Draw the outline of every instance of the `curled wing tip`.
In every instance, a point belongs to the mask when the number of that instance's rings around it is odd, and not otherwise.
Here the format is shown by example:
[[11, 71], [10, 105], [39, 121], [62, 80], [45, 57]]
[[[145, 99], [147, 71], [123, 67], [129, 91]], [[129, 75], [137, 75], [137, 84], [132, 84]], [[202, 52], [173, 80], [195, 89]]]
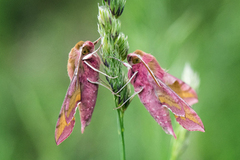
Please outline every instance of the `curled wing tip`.
[[195, 130], [198, 131], [205, 132], [205, 128], [200, 118], [199, 119], [200, 123], [198, 128]]
[[172, 125], [171, 125], [167, 127], [165, 126], [166, 127], [161, 126], [163, 130], [164, 130], [166, 134], [172, 135], [176, 140], [177, 138], [172, 127]]
[[173, 136], [176, 140], [177, 138], [172, 128], [171, 129], [167, 131], [165, 130], [166, 133]]
[[61, 132], [59, 138], [58, 135], [58, 131], [56, 131], [55, 136], [55, 141], [57, 145], [61, 144], [64, 140], [68, 138], [72, 132], [73, 128], [69, 128], [71, 129], [67, 129], [67, 130], [62, 132], [62, 134]]
[[61, 144], [62, 141], [59, 141], [59, 139], [57, 140], [55, 135], [55, 141], [57, 145]]
[[67, 124], [65, 120], [64, 114], [62, 113], [58, 120], [55, 131], [55, 141], [57, 145], [58, 145], [63, 142], [63, 141], [69, 137], [73, 130], [75, 123], [75, 117], [73, 117], [72, 121], [69, 121], [71, 122]]
[[[60, 140], [62, 139], [60, 138], [61, 136], [60, 134], [60, 137], [57, 138], [57, 133], [55, 133], [55, 141], [57, 145], [61, 144], [64, 140]], [[57, 132], [56, 130], [55, 132]]]
[[204, 132], [205, 132], [205, 128], [204, 127], [199, 130], [199, 131]]
[[82, 126], [81, 129], [82, 135], [84, 133], [85, 127], [86, 126]]
[[84, 120], [81, 120], [81, 129], [82, 135], [84, 133], [85, 129], [90, 123], [90, 121], [91, 119], [87, 120], [88, 121]]
[[173, 132], [172, 136], [173, 135], [176, 140], [177, 138], [174, 132]]

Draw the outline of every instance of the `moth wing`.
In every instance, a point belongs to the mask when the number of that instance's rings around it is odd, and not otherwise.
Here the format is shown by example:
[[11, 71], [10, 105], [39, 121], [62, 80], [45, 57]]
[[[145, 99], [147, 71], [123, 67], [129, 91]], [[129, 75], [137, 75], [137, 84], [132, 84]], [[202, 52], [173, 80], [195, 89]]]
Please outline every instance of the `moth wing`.
[[[198, 102], [198, 98], [196, 92], [188, 85], [184, 82], [168, 73], [166, 73], [164, 77], [165, 83], [176, 93], [186, 102], [190, 105], [192, 105]], [[186, 117], [182, 117], [175, 115], [175, 117], [178, 123], [184, 127], [186, 129], [192, 131], [200, 131], [205, 132], [203, 124], [201, 120], [195, 111], [189, 106], [184, 106], [185, 116]]]
[[[78, 51], [84, 42], [82, 41], [81, 41], [76, 44], [74, 48], [72, 48], [69, 54], [69, 56], [67, 68], [69, 76], [71, 80], [71, 82], [69, 86], [63, 103], [60, 112], [55, 131], [55, 140], [57, 144], [58, 145], [68, 137], [72, 132], [75, 123], [75, 119], [74, 115], [75, 115], [78, 103], [79, 102], [81, 101], [81, 95], [80, 84], [78, 79], [80, 64], [81, 53]], [[79, 55], [77, 67], [75, 67], [75, 62], [78, 55]]]
[[55, 140], [57, 144], [58, 145], [68, 137], [71, 133], [73, 129], [75, 122], [75, 117], [74, 117], [76, 110], [78, 101], [79, 103], [81, 99], [80, 90], [80, 85], [77, 80], [76, 76], [74, 76], [70, 84], [68, 89], [62, 106], [61, 109], [57, 123], [55, 133]]
[[75, 114], [76, 113], [77, 105], [81, 100], [81, 97], [80, 84], [77, 78], [78, 78], [78, 75], [74, 75], [72, 80], [70, 84], [66, 95], [65, 98], [63, 105], [65, 117], [67, 123], [69, 123], [71, 121]]
[[67, 124], [68, 123], [71, 121], [76, 112], [78, 102], [82, 101], [81, 100], [81, 94], [79, 78], [79, 68], [80, 68], [82, 63], [81, 62], [82, 55], [80, 51], [79, 53], [79, 57], [75, 57], [75, 61], [77, 60], [76, 58], [78, 58], [77, 64], [75, 68], [74, 67], [74, 72], [73, 76], [71, 80], [71, 82], [67, 91], [65, 99], [63, 105], [64, 107], [64, 111]]
[[168, 73], [165, 73], [164, 78], [166, 86], [167, 85], [178, 95], [187, 103], [190, 105], [192, 105], [198, 102], [198, 98], [196, 92], [187, 84], [181, 80]]
[[161, 79], [156, 78], [158, 83], [158, 85], [154, 84], [156, 86], [155, 89], [156, 96], [158, 97], [162, 105], [164, 105], [176, 115], [181, 116], [185, 116], [184, 106], [189, 106], [186, 102], [177, 95], [173, 90], [160, 80]]
[[58, 145], [66, 139], [72, 132], [75, 122], [75, 117], [73, 117], [71, 121], [68, 124], [66, 121], [64, 112], [64, 108], [62, 107], [60, 112], [58, 120], [56, 125], [55, 134], [55, 140], [57, 145]]
[[175, 115], [175, 117], [178, 123], [186, 129], [190, 131], [198, 131], [205, 132], [204, 126], [200, 118], [194, 110], [190, 107], [188, 107], [184, 106], [185, 113], [185, 117], [182, 117]]
[[[161, 85], [161, 89], [159, 86], [156, 90], [156, 94], [158, 95], [160, 102], [173, 112], [178, 123], [184, 127], [186, 129], [192, 131], [200, 131], [205, 132], [203, 124], [201, 120], [194, 110], [191, 108], [189, 104], [188, 104], [180, 97], [169, 87], [160, 80], [158, 78], [159, 84]], [[182, 112], [179, 112], [180, 106], [182, 106], [181, 111]], [[183, 112], [185, 113], [183, 114], [179, 114]]]

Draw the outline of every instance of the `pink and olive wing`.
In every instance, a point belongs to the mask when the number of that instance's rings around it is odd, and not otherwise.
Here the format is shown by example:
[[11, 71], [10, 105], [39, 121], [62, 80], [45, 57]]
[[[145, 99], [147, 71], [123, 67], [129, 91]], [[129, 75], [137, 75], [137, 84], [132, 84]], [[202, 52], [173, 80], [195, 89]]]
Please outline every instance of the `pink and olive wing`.
[[176, 116], [175, 114], [175, 117], [178, 123], [186, 129], [190, 131], [198, 131], [205, 132], [205, 130], [202, 122], [200, 118], [196, 113], [191, 107], [186, 107], [185, 105], [184, 109], [186, 114], [185, 113], [185, 117]]
[[63, 107], [62, 107], [60, 112], [58, 120], [56, 125], [55, 134], [55, 140], [57, 145], [58, 145], [66, 139], [72, 132], [75, 122], [75, 117], [73, 117], [71, 121], [68, 124], [66, 121]]
[[165, 73], [164, 78], [166, 86], [167, 85], [176, 93], [186, 102], [190, 105], [192, 105], [198, 102], [198, 98], [196, 93], [189, 85], [177, 78], [168, 73]]
[[62, 106], [61, 109], [57, 123], [55, 133], [55, 140], [57, 144], [58, 145], [68, 137], [71, 133], [73, 129], [75, 122], [75, 117], [74, 117], [77, 107], [77, 103], [80, 102], [81, 98], [80, 91], [80, 86], [77, 81], [76, 76], [74, 76], [71, 82], [67, 92]]
[[[159, 79], [157, 78], [158, 85], [154, 84], [153, 84], [155, 87], [155, 92], [158, 97], [161, 104], [166, 106], [169, 109], [176, 115], [181, 116], [185, 116], [184, 106], [188, 106], [188, 104], [183, 100], [169, 87], [165, 84]], [[153, 83], [155, 83], [154, 81]]]
[[76, 112], [77, 106], [77, 104], [81, 101], [81, 97], [80, 84], [78, 80], [77, 81], [78, 75], [74, 76], [70, 84], [64, 101], [63, 105], [65, 117], [67, 124], [72, 120]]
[[[179, 96], [169, 87], [166, 85], [160, 80], [158, 80], [159, 83], [161, 87], [159, 87], [155, 90], [157, 90], [157, 94], [161, 103], [164, 105], [165, 105], [173, 112], [178, 123], [184, 127], [186, 129], [192, 131], [200, 131], [205, 132], [203, 124], [201, 120], [194, 110], [192, 109], [188, 103], [187, 103]], [[179, 110], [177, 110], [173, 107], [175, 107], [179, 109], [181, 105], [184, 113], [184, 115], [181, 115], [175, 112]]]

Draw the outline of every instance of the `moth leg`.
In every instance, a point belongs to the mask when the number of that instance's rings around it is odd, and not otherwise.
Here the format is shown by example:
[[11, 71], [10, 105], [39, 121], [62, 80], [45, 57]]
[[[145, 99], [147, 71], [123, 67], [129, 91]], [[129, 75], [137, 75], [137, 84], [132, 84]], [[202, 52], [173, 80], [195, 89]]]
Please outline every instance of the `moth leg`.
[[96, 82], [92, 81], [87, 78], [88, 82], [91, 82], [89, 83], [100, 85], [106, 88], [111, 91], [111, 93], [119, 97], [121, 96], [119, 95], [118, 94], [113, 92], [110, 87], [107, 86], [97, 81]]
[[128, 103], [126, 102], [130, 100], [130, 103], [132, 101], [133, 97], [141, 92], [144, 88], [142, 87], [139, 91], [135, 92], [134, 93], [134, 94], [127, 99], [122, 105], [116, 108], [114, 108], [114, 110], [117, 109], [121, 108], [125, 103]]
[[112, 58], [122, 63], [123, 65], [129, 69], [133, 68], [131, 66], [131, 65], [125, 62], [124, 62], [117, 58], [109, 56], [109, 58]]
[[95, 68], [85, 61], [82, 61], [89, 66], [89, 67], [95, 71], [100, 73], [104, 75], [109, 78], [114, 79], [118, 77], [119, 76], [112, 77], [102, 72]]
[[125, 88], [128, 84], [129, 83], [130, 83], [133, 78], [138, 72], [137, 70], [128, 81], [123, 87], [116, 92], [116, 94], [117, 94]]

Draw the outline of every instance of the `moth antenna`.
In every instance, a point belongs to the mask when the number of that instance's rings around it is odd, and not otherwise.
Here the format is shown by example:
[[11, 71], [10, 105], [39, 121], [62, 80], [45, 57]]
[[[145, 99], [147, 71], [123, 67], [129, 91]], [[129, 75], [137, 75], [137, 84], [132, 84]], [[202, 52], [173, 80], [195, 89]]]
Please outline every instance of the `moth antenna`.
[[124, 89], [128, 84], [129, 83], [130, 83], [133, 78], [138, 72], [137, 70], [128, 81], [123, 87], [116, 92], [117, 93], [118, 93]]
[[112, 77], [106, 74], [95, 68], [85, 61], [82, 61], [89, 66], [89, 67], [95, 71], [100, 73], [104, 75], [109, 78], [114, 79], [118, 77], [119, 76]]
[[119, 97], [121, 96], [119, 95], [118, 94], [113, 92], [111, 89], [112, 88], [110, 88], [107, 86], [106, 86], [103, 84], [97, 81], [96, 82], [92, 81], [87, 78], [88, 81], [93, 84], [97, 84], [102, 86], [106, 88], [111, 91], [111, 93]]
[[114, 110], [121, 108], [125, 103], [128, 103], [126, 102], [130, 100], [131, 101], [135, 95], [139, 94], [143, 89], [142, 87], [141, 90], [140, 90], [137, 92], [136, 92], [125, 101], [122, 105], [118, 107], [113, 109]]
[[120, 62], [126, 67], [129, 69], [131, 69], [133, 67], [127, 63], [124, 62], [117, 58], [109, 56], [109, 58], [112, 58]]
[[96, 45], [101, 38], [100, 36], [96, 41], [93, 42], [94, 45]]

